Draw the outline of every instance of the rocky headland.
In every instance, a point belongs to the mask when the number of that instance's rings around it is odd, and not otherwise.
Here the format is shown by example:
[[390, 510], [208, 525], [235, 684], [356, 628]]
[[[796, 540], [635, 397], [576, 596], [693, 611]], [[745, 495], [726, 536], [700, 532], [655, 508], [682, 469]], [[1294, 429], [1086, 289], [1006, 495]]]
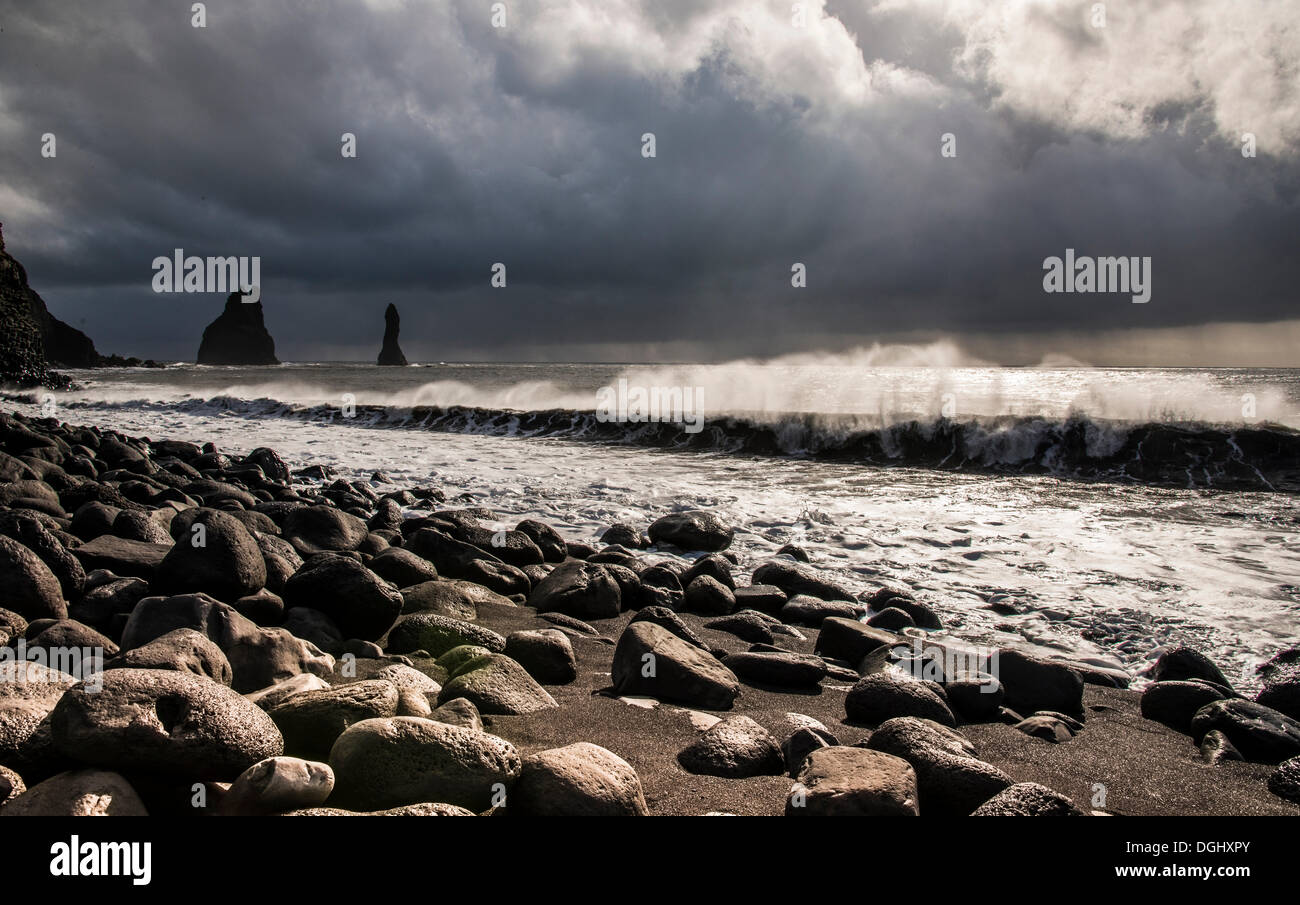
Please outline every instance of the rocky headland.
[[881, 815], [1300, 814], [1300, 647], [1260, 665], [1261, 693], [1245, 698], [1209, 659], [1186, 647], [1161, 651], [1139, 692], [1127, 674], [1073, 661], [967, 648], [946, 628], [944, 606], [894, 584], [854, 595], [796, 545], [744, 568], [729, 548], [736, 529], [708, 511], [685, 509], [639, 525], [614, 524], [600, 537], [569, 537], [536, 520], [505, 526], [498, 515], [432, 486], [397, 487], [377, 472], [370, 480], [343, 480], [322, 465], [287, 463], [268, 447], [240, 455], [184, 440], [136, 437], [15, 415], [0, 416], [0, 652], [0, 816], [102, 814], [668, 815], [672, 814]]

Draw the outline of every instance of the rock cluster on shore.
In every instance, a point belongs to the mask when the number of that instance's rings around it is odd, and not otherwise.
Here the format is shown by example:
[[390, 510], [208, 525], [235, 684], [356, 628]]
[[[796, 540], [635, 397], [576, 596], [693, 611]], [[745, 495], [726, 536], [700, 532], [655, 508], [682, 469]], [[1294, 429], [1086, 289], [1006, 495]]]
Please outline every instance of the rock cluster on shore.
[[[1300, 814], [1300, 723], [1296, 722], [1300, 653], [1288, 650], [1260, 668], [1265, 690], [1249, 701], [1203, 655], [1177, 647], [1158, 657], [1141, 701], [1114, 672], [1007, 650], [970, 654], [940, 629], [948, 614], [898, 586], [856, 594], [791, 548], [756, 567], [744, 584], [730, 546], [738, 529], [708, 511], [671, 512], [645, 527], [610, 529], [599, 549], [531, 519], [506, 529], [489, 509], [447, 505], [441, 489], [335, 479], [323, 465], [294, 471], [270, 448], [240, 456], [179, 440], [133, 438], [98, 429], [0, 414], [0, 648], [25, 654], [0, 660], [0, 815], [142, 814], [633, 815], [718, 811], [812, 815], [1078, 815], [1123, 807], [1184, 780], [1214, 808], [1249, 807], [1255, 812]], [[1163, 779], [1126, 783], [1125, 756], [1097, 775], [1111, 748], [1147, 748]], [[1080, 799], [1092, 782], [1112, 782], [1120, 807]], [[1114, 741], [1125, 720], [1142, 723], [1141, 741]], [[98, 652], [103, 662], [70, 662], [69, 652]], [[1081, 747], [1077, 776], [1059, 768]], [[1048, 777], [1075, 784], [1066, 795]], [[683, 786], [711, 797], [694, 802]]]

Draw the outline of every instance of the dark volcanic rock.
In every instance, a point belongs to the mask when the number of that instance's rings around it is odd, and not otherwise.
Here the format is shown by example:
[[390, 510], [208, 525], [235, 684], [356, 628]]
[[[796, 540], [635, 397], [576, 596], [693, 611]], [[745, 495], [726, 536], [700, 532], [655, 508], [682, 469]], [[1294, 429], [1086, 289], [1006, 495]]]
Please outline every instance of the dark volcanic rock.
[[156, 669], [185, 672], [205, 677], [224, 685], [231, 685], [233, 673], [228, 659], [219, 647], [205, 635], [193, 629], [179, 628], [123, 654], [105, 668]]
[[518, 662], [539, 682], [546, 684], [566, 684], [575, 680], [577, 676], [576, 658], [570, 641], [565, 634], [557, 629], [545, 629], [533, 631], [518, 631], [506, 636], [505, 654]]
[[403, 599], [400, 593], [355, 559], [337, 554], [322, 554], [314, 557], [287, 581], [283, 595], [286, 606], [311, 608], [327, 614], [338, 626], [345, 637], [376, 641], [391, 627], [402, 612]]
[[711, 650], [707, 644], [673, 611], [665, 607], [654, 606], [645, 608], [637, 612], [629, 624], [646, 621], [657, 624], [693, 646], [705, 651]]
[[888, 632], [900, 632], [904, 629], [913, 627], [918, 621], [910, 617], [905, 610], [901, 610], [894, 606], [888, 606], [867, 620], [867, 625], [872, 625], [876, 628], [882, 628]]
[[1067, 741], [1074, 736], [1070, 728], [1064, 721], [1055, 717], [1043, 714], [1038, 714], [1020, 721], [1013, 728], [1035, 738], [1054, 743], [1059, 743]]
[[1056, 711], [1077, 717], [1082, 711], [1083, 679], [1077, 672], [1061, 664], [1035, 658], [1014, 650], [1002, 649], [996, 653], [996, 664], [990, 664], [990, 670], [1001, 682], [1005, 691], [1004, 705], [1023, 714], [1044, 710]]
[[304, 556], [322, 552], [343, 552], [356, 550], [367, 537], [368, 531], [365, 522], [353, 515], [330, 506], [312, 506], [293, 509], [284, 519], [282, 531], [285, 538]]
[[[862, 611], [861, 607], [844, 601], [826, 601], [806, 595], [799, 595], [790, 599], [780, 608], [779, 617], [783, 622], [819, 628], [827, 618], [836, 617], [857, 620]], [[888, 626], [877, 626], [891, 630]], [[872, 621], [870, 625], [878, 625]]]
[[310, 643], [295, 637], [284, 628], [262, 628], [239, 614], [233, 607], [203, 594], [189, 594], [170, 597], [149, 597], [140, 601], [132, 612], [122, 632], [121, 646], [125, 652], [142, 646], [179, 628], [190, 628], [203, 634], [215, 643], [227, 657], [233, 673], [232, 686], [241, 693], [256, 691], [298, 674], [310, 672], [319, 675], [331, 675], [334, 661]]
[[24, 770], [24, 763], [43, 761], [48, 752], [49, 740], [44, 721], [69, 686], [76, 681], [73, 677], [31, 662], [0, 662], [0, 762]]
[[425, 582], [436, 581], [439, 577], [433, 565], [423, 558], [403, 548], [397, 547], [390, 547], [374, 557], [368, 564], [369, 568], [379, 576], [391, 582], [399, 588], [407, 588]]
[[280, 363], [275, 354], [275, 344], [264, 324], [262, 302], [244, 303], [240, 292], [233, 292], [227, 299], [224, 310], [204, 331], [197, 358], [197, 364], [218, 365], [275, 365]]
[[26, 788], [24, 781], [17, 773], [4, 766], [0, 766], [0, 807], [25, 792]]
[[1209, 764], [1216, 764], [1226, 761], [1244, 761], [1243, 757], [1222, 731], [1216, 729], [1208, 732], [1201, 740], [1199, 748], [1202, 759]]
[[735, 531], [711, 513], [699, 510], [668, 514], [655, 521], [647, 531], [652, 542], [673, 544], [683, 550], [715, 552], [726, 549], [730, 544]]
[[576, 560], [571, 560], [560, 564], [531, 592], [528, 603], [540, 612], [560, 612], [579, 619], [611, 618], [618, 615], [622, 601], [619, 585], [602, 565]]
[[85, 816], [147, 816], [147, 809], [136, 791], [124, 777], [115, 772], [92, 769], [84, 769], [60, 773], [38, 784], [0, 810], [0, 816], [78, 817]]
[[840, 745], [839, 741], [823, 724], [798, 725], [782, 742], [781, 747], [788, 775], [796, 777], [809, 754], [822, 748]]
[[1162, 652], [1151, 669], [1149, 677], [1155, 682], [1195, 679], [1202, 679], [1231, 689], [1232, 685], [1222, 672], [1209, 658], [1192, 648], [1180, 646], [1169, 648]]
[[93, 628], [71, 619], [54, 621], [41, 630], [39, 634], [28, 640], [28, 648], [96, 649], [102, 651], [105, 657], [112, 657], [117, 655], [119, 648], [112, 640]]
[[543, 553], [544, 561], [548, 563], [560, 563], [567, 557], [566, 543], [560, 534], [551, 526], [535, 520], [523, 520], [516, 526], [516, 530], [529, 538]]
[[389, 633], [388, 651], [394, 653], [408, 653], [423, 649], [436, 658], [460, 645], [479, 645], [495, 652], [504, 652], [506, 639], [497, 633], [476, 624], [439, 615], [435, 613], [418, 613], [402, 618]]
[[37, 517], [17, 511], [0, 512], [0, 534], [9, 537], [31, 550], [45, 563], [58, 579], [65, 599], [76, 600], [82, 593], [85, 580], [85, 571], [81, 564], [43, 524]]
[[1300, 757], [1293, 757], [1281, 763], [1268, 779], [1268, 788], [1275, 794], [1291, 802], [1300, 803]]
[[695, 577], [687, 586], [685, 590], [684, 601], [686, 608], [693, 612], [709, 615], [726, 615], [732, 613], [736, 606], [736, 599], [732, 590], [711, 575], [702, 574]]
[[400, 329], [400, 318], [395, 305], [390, 303], [387, 307], [384, 314], [385, 328], [382, 347], [376, 363], [381, 366], [406, 366], [408, 363], [400, 348], [398, 341]]
[[776, 559], [762, 565], [752, 574], [752, 584], [757, 585], [770, 585], [778, 587], [788, 595], [793, 596], [803, 594], [825, 600], [854, 601], [854, 595], [847, 589], [825, 579], [812, 567], [796, 562]]
[[1171, 680], [1152, 683], [1144, 692], [1141, 699], [1141, 712], [1144, 717], [1159, 722], [1185, 734], [1190, 734], [1192, 721], [1197, 712], [1206, 705], [1229, 697], [1221, 691], [1204, 682]]
[[252, 766], [238, 777], [220, 803], [220, 813], [227, 815], [246, 816], [281, 813], [302, 808], [311, 808], [323, 804], [333, 790], [334, 776], [328, 765], [290, 757], [267, 758]]
[[866, 746], [903, 758], [916, 770], [922, 813], [928, 815], [965, 816], [1013, 783], [1010, 777], [991, 765], [977, 759], [973, 745], [961, 734], [931, 721], [909, 717], [887, 720], [873, 732]]
[[819, 657], [791, 652], [742, 652], [728, 655], [721, 662], [747, 683], [787, 687], [805, 687], [816, 686], [827, 673], [826, 664]]
[[764, 585], [759, 584], [737, 587], [734, 591], [736, 609], [753, 609], [773, 615], [779, 615], [789, 598], [785, 591], [773, 585]]
[[997, 718], [1004, 699], [1005, 693], [1001, 683], [988, 673], [965, 671], [956, 673], [944, 681], [944, 691], [950, 706], [967, 721], [991, 721]]
[[600, 632], [592, 626], [580, 620], [561, 613], [538, 614], [540, 618], [557, 626], [561, 629], [570, 631], [582, 635], [594, 637], [600, 637]]
[[283, 735], [285, 751], [292, 756], [318, 760], [327, 758], [335, 741], [350, 726], [363, 720], [396, 716], [398, 707], [398, 689], [393, 683], [382, 680], [366, 680], [328, 688], [308, 691], [291, 696], [267, 712]]
[[1238, 699], [1214, 701], [1201, 708], [1192, 719], [1191, 728], [1192, 737], [1199, 743], [1210, 730], [1221, 730], [1246, 760], [1264, 763], [1277, 763], [1300, 754], [1300, 722], [1272, 709], [1254, 702]]
[[1262, 705], [1270, 707], [1286, 714], [1294, 719], [1300, 720], [1300, 678], [1290, 678], [1266, 685], [1256, 697], [1256, 701]]
[[816, 647], [816, 653], [847, 661], [856, 667], [866, 656], [879, 648], [899, 644], [903, 639], [899, 636], [854, 620], [831, 616], [823, 621]]
[[1256, 698], [1257, 702], [1282, 712], [1295, 719], [1300, 720], [1300, 647], [1291, 647], [1280, 652], [1256, 670], [1264, 682], [1264, 686]]
[[94, 367], [100, 362], [90, 338], [52, 317], [38, 293], [30, 287], [24, 266], [5, 251], [4, 238], [0, 232], [0, 383], [11, 383], [26, 387], [42, 384], [57, 389], [69, 386], [67, 378], [49, 371], [47, 365], [58, 363], [73, 367]]
[[778, 775], [784, 772], [784, 759], [775, 739], [763, 727], [747, 716], [739, 715], [724, 719], [703, 733], [678, 754], [678, 762], [690, 773], [737, 778], [764, 775]]
[[29, 620], [47, 618], [62, 619], [67, 617], [67, 607], [58, 578], [34, 551], [8, 537], [0, 536], [0, 600], [6, 608], [18, 613]]
[[[229, 603], [262, 589], [266, 581], [266, 565], [259, 545], [242, 523], [227, 513], [214, 509], [199, 509], [192, 522], [189, 535], [173, 545], [160, 564], [152, 582], [154, 589], [167, 595], [202, 591]], [[204, 529], [196, 534], [193, 529], [200, 526]]]
[[762, 643], [769, 644], [773, 643], [774, 638], [771, 628], [753, 612], [742, 611], [729, 616], [711, 620], [705, 623], [704, 627], [712, 630], [726, 632], [751, 643]]
[[860, 680], [849, 692], [845, 700], [846, 716], [851, 721], [873, 725], [898, 717], [915, 717], [934, 721], [948, 727], [955, 727], [955, 719], [941, 690], [934, 683], [899, 677], [891, 673], [876, 673]]
[[1086, 816], [1085, 812], [1065, 796], [1037, 783], [1027, 782], [1013, 785], [1000, 792], [973, 811], [971, 816]]
[[608, 528], [600, 537], [600, 543], [606, 546], [615, 545], [631, 549], [643, 549], [649, 546], [649, 539], [644, 532], [631, 525], [624, 523], [616, 523]]
[[477, 617], [477, 608], [482, 605], [515, 606], [514, 601], [474, 582], [452, 579], [441, 579], [434, 581], [427, 581], [402, 589], [403, 613], [432, 612], [458, 619], [473, 620]]
[[710, 654], [688, 643], [661, 626], [647, 621], [631, 622], [620, 637], [616, 648], [611, 672], [615, 691], [627, 695], [647, 695], [666, 701], [719, 710], [729, 709], [739, 692], [739, 682], [731, 671]]
[[149, 584], [141, 578], [112, 579], [89, 590], [76, 603], [69, 607], [69, 616], [103, 632], [111, 631], [115, 615], [129, 613], [139, 601], [150, 595]]
[[76, 548], [72, 551], [86, 570], [105, 569], [119, 575], [152, 580], [162, 563], [175, 545], [159, 544], [125, 539], [105, 534]]
[[438, 703], [442, 705], [458, 698], [466, 698], [483, 714], [525, 714], [557, 707], [557, 703], [518, 662], [503, 654], [491, 653], [468, 660], [457, 668], [438, 696]]
[[724, 554], [713, 553], [703, 556], [696, 560], [680, 577], [681, 584], [685, 588], [699, 576], [709, 576], [734, 592], [736, 585], [732, 571], [732, 564]]

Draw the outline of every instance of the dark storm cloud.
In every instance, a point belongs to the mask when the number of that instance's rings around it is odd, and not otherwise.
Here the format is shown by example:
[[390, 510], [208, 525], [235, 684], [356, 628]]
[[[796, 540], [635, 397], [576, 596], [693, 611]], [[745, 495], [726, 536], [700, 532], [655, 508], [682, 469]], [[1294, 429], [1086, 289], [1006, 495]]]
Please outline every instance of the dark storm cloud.
[[[1086, 27], [1087, 4], [1059, 4], [1016, 21], [990, 20], [984, 3], [832, 3], [803, 30], [792, 29], [788, 3], [510, 3], [507, 29], [493, 29], [489, 3], [208, 2], [208, 28], [191, 28], [190, 3], [104, 2], [92, 5], [0, 2], [0, 214], [7, 241], [57, 315], [86, 329], [106, 351], [192, 359], [202, 327], [221, 308], [219, 297], [152, 294], [150, 260], [181, 246], [190, 255], [261, 255], [267, 320], [284, 358], [373, 357], [390, 300], [403, 312], [403, 343], [414, 358], [760, 356], [902, 335], [1075, 334], [1294, 317], [1299, 266], [1291, 249], [1298, 230], [1295, 104], [1285, 66], [1269, 80], [1226, 72], [1199, 95], [1186, 86], [1208, 78], [1178, 63], [1204, 56], [1206, 35], [1175, 34], [1160, 55], [1170, 67], [1099, 76], [1096, 58], [1156, 40], [1140, 22], [1113, 21], [1104, 40]], [[1150, 255], [1155, 277], [1152, 303], [1134, 306], [1121, 296], [1044, 295], [1041, 261], [1070, 247], [1087, 254]], [[1242, 159], [1227, 109], [1247, 118], [1262, 104], [1274, 112], [1260, 123], [1261, 157]], [[506, 262], [510, 288], [489, 288], [490, 265]], [[791, 263], [808, 266], [808, 289], [790, 288]], [[55, 132], [59, 157], [41, 159], [40, 135]], [[358, 158], [340, 157], [341, 133], [357, 134]], [[940, 135], [957, 135], [957, 159], [939, 157]], [[658, 157], [641, 158], [642, 133], [656, 133]], [[1219, 5], [1198, 11], [1213, 25]]]

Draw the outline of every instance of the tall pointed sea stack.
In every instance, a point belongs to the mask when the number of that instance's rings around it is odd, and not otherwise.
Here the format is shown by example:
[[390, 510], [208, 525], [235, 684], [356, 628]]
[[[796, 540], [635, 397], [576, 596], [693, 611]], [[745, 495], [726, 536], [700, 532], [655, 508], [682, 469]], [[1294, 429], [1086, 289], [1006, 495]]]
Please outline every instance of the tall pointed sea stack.
[[382, 348], [376, 363], [381, 366], [406, 366], [408, 363], [399, 346], [398, 339], [400, 328], [400, 317], [394, 305], [390, 303], [385, 312], [385, 331]]
[[281, 363], [276, 357], [274, 341], [264, 324], [262, 303], [258, 302], [244, 303], [240, 292], [235, 292], [228, 297], [223, 313], [205, 329], [197, 357], [198, 364], [221, 365], [273, 365]]

